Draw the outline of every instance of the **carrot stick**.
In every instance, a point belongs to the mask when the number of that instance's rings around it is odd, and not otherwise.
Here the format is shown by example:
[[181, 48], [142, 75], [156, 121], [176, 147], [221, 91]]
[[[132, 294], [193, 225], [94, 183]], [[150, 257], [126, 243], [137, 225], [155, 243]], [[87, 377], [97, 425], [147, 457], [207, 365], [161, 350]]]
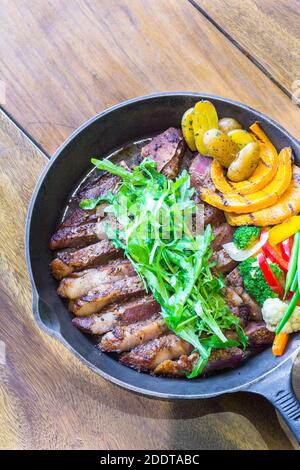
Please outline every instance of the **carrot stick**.
[[289, 335], [287, 333], [281, 332], [280, 333], [276, 335], [273, 344], [272, 349], [272, 353], [276, 356], [281, 356], [284, 352], [285, 348], [287, 344]]

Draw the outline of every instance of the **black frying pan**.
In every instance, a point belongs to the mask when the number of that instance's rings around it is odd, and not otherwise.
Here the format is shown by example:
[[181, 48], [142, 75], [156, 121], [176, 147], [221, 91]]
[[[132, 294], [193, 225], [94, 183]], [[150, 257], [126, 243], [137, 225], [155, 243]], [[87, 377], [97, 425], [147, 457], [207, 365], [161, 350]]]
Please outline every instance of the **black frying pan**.
[[57, 151], [43, 172], [34, 191], [28, 212], [26, 232], [26, 254], [33, 292], [33, 313], [38, 324], [49, 334], [54, 336], [94, 371], [110, 381], [130, 390], [153, 397], [173, 399], [183, 399], [206, 398], [237, 391], [247, 391], [263, 395], [272, 402], [280, 412], [300, 443], [300, 407], [292, 389], [291, 376], [293, 361], [300, 348], [300, 332], [292, 338], [283, 357], [275, 358], [269, 349], [245, 362], [240, 368], [209, 377], [191, 380], [156, 377], [137, 372], [122, 365], [110, 355], [102, 354], [95, 348], [92, 340], [72, 326], [71, 320], [72, 316], [56, 292], [57, 284], [50, 274], [48, 266], [52, 258], [48, 243], [59, 219], [61, 209], [65, 204], [71, 191], [76, 183], [89, 167], [90, 156], [106, 157], [114, 150], [134, 141], [154, 135], [171, 126], [179, 126], [184, 111], [192, 106], [200, 99], [208, 99], [213, 102], [220, 116], [231, 116], [242, 122], [245, 128], [258, 119], [277, 148], [291, 146], [297, 163], [300, 164], [300, 143], [279, 125], [268, 117], [242, 104], [209, 94], [187, 93], [162, 93], [131, 100], [113, 107], [94, 117], [75, 131]]

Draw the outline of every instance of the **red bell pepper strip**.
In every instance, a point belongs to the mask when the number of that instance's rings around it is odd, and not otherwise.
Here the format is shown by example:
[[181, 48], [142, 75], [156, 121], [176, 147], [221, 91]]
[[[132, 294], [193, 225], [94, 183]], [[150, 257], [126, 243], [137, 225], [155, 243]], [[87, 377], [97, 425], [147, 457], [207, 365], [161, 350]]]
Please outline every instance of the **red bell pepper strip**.
[[272, 262], [277, 264], [284, 272], [288, 272], [288, 262], [282, 258], [278, 251], [270, 245], [268, 241], [263, 245], [262, 250], [264, 253]]
[[263, 274], [270, 288], [282, 298], [284, 294], [284, 291], [282, 286], [278, 280], [275, 276], [269, 265], [265, 255], [264, 254], [260, 252], [257, 256], [258, 263]]
[[283, 241], [279, 244], [280, 249], [282, 258], [286, 261], [289, 262], [291, 255], [292, 248], [293, 244], [293, 237], [289, 237], [289, 238]]

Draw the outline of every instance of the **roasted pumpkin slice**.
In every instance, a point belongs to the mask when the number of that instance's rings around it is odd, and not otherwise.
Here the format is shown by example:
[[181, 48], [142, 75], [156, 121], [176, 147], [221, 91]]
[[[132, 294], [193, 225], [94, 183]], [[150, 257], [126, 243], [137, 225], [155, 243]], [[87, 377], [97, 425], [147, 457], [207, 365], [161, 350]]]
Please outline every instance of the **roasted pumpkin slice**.
[[297, 215], [300, 211], [300, 168], [294, 165], [293, 168], [293, 178], [288, 188], [277, 202], [277, 203], [267, 208], [247, 214], [226, 213], [226, 218], [229, 224], [235, 226], [250, 225], [254, 225], [262, 227], [275, 225], [283, 222], [293, 215]]
[[271, 145], [274, 147], [271, 141], [267, 136], [260, 126], [259, 122], [257, 121], [249, 127], [252, 133], [259, 141], [269, 145]]
[[233, 193], [237, 193], [240, 195], [245, 195], [254, 193], [264, 188], [274, 177], [277, 171], [278, 165], [278, 155], [274, 146], [266, 144], [260, 143], [260, 161], [252, 176], [245, 180], [237, 183], [231, 182], [227, 179], [224, 173], [224, 169], [218, 161], [214, 159], [211, 168], [211, 175], [213, 182], [218, 190], [225, 194]]
[[257, 211], [275, 204], [287, 189], [291, 181], [292, 175], [292, 166], [291, 162], [292, 158], [291, 148], [284, 148], [280, 153], [278, 159], [279, 161], [277, 174], [269, 184], [261, 190], [249, 195], [241, 195], [237, 193], [225, 194], [212, 190], [208, 188], [204, 189], [201, 195], [202, 200], [213, 206], [226, 212], [234, 212], [239, 214]]

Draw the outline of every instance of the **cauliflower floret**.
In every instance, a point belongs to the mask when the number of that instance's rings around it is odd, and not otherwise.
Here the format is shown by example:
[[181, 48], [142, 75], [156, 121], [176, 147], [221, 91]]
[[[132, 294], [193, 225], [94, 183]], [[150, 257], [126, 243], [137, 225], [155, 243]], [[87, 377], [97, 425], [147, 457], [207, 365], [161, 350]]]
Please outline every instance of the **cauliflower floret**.
[[[262, 312], [263, 318], [266, 324], [267, 329], [274, 332], [279, 323], [287, 309], [289, 303], [284, 302], [277, 298], [270, 298], [265, 300], [262, 308]], [[289, 334], [300, 330], [300, 307], [297, 306], [294, 311], [291, 317], [286, 324], [282, 330], [284, 332]]]

